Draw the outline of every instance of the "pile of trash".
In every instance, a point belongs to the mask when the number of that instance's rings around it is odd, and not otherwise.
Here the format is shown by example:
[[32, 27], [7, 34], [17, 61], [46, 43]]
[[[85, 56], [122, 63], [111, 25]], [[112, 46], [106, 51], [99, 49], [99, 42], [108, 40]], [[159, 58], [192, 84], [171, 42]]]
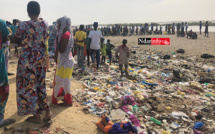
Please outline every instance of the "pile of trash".
[[[157, 134], [169, 134], [173, 133], [178, 134], [184, 134], [189, 133], [200, 134], [204, 133], [207, 134], [215, 132], [215, 60], [210, 58], [192, 57], [184, 55], [185, 52], [180, 50], [175, 52], [161, 52], [153, 50], [138, 51], [132, 50], [132, 54], [130, 58], [128, 71], [130, 76], [128, 78], [122, 77], [118, 68], [118, 63], [113, 61], [112, 66], [108, 63], [104, 64], [99, 71], [96, 71], [92, 68], [80, 68], [74, 70], [74, 77], [82, 83], [83, 83], [83, 88], [77, 89], [72, 93], [75, 100], [83, 105], [83, 111], [87, 114], [93, 114], [103, 118], [100, 120], [109, 119], [102, 123], [103, 127], [97, 123], [97, 125], [101, 130], [108, 126], [108, 129], [102, 131], [112, 133], [116, 129], [123, 133], [134, 132], [132, 133]], [[128, 125], [129, 129], [122, 127]], [[127, 123], [123, 124], [126, 120]]]

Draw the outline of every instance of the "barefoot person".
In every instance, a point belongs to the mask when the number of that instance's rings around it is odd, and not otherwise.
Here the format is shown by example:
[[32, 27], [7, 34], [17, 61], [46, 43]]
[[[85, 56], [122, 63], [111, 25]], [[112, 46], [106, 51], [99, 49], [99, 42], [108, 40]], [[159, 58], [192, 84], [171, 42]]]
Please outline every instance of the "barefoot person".
[[9, 94], [9, 88], [8, 77], [7, 73], [6, 64], [5, 60], [4, 53], [3, 43], [6, 43], [7, 37], [9, 34], [9, 32], [6, 25], [6, 22], [0, 19], [0, 68], [1, 72], [0, 79], [0, 128], [11, 124], [15, 122], [16, 121], [12, 119], [8, 119], [4, 120], [4, 115], [5, 109]]
[[125, 73], [127, 78], [128, 76], [128, 70], [127, 72], [128, 66], [128, 60], [130, 55], [130, 51], [128, 46], [126, 46], [127, 42], [126, 38], [125, 40], [124, 38], [122, 43], [124, 43], [118, 47], [116, 51], [116, 58], [118, 58], [119, 68], [119, 69], [121, 72], [121, 77], [123, 77], [123, 64], [125, 67]]
[[18, 115], [21, 116], [32, 114], [34, 115], [30, 117], [25, 121], [36, 123], [40, 123], [41, 119], [40, 115], [42, 111], [46, 111], [46, 117], [42, 120], [47, 121], [51, 120], [51, 116], [52, 116], [48, 102], [48, 98], [47, 97], [45, 80], [46, 74], [46, 58], [45, 54], [46, 50], [45, 42], [47, 38], [48, 29], [48, 25], [45, 21], [38, 18], [40, 11], [40, 4], [34, 1], [30, 1], [27, 6], [27, 11], [29, 16], [31, 20], [22, 22], [19, 24], [14, 38], [15, 43], [21, 45], [22, 49], [22, 53], [18, 61], [17, 70], [16, 82], [17, 94], [17, 105]]
[[54, 87], [52, 99], [52, 104], [56, 105], [58, 104], [57, 97], [64, 95], [64, 105], [71, 106], [72, 104], [71, 85], [72, 74], [73, 72], [74, 61], [71, 50], [72, 50], [74, 44], [74, 40], [71, 31], [70, 33], [71, 22], [70, 18], [69, 18], [65, 16], [57, 20], [57, 23], [58, 35], [56, 39], [57, 47], [56, 45], [55, 59], [57, 66], [55, 78], [54, 83]]

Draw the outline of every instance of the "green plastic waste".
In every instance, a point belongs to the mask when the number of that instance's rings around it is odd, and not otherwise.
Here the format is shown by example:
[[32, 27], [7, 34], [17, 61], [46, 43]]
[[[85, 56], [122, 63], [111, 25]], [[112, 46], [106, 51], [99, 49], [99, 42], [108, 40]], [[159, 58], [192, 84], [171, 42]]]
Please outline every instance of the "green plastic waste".
[[214, 96], [213, 95], [208, 93], [206, 94], [205, 95], [205, 96], [210, 97]]
[[134, 105], [133, 108], [133, 112], [135, 112], [135, 113], [139, 111], [139, 107], [136, 105]]
[[171, 52], [171, 54], [177, 54], [175, 52]]
[[158, 120], [152, 117], [151, 116], [150, 121], [152, 121], [158, 125], [161, 125], [161, 122]]

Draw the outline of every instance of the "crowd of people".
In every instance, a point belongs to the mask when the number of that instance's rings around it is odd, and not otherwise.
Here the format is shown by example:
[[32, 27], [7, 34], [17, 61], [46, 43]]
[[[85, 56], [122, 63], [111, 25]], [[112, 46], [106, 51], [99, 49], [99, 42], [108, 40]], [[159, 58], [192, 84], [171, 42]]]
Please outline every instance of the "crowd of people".
[[[44, 110], [46, 113], [43, 119], [44, 122], [49, 122], [52, 118], [52, 113], [48, 101], [45, 81], [46, 73], [49, 69], [49, 59], [53, 57], [56, 64], [56, 69], [53, 83], [54, 83], [52, 99], [52, 104], [58, 105], [58, 96], [64, 96], [64, 105], [68, 106], [72, 106], [71, 81], [75, 61], [74, 56], [77, 56], [77, 67], [83, 67], [85, 56], [87, 57], [87, 66], [95, 67], [97, 70], [101, 67], [100, 63], [105, 64], [107, 55], [109, 58], [109, 64], [111, 64], [112, 58], [112, 51], [115, 47], [108, 38], [106, 43], [102, 33], [98, 28], [98, 22], [93, 22], [93, 29], [89, 29], [86, 33], [84, 30], [84, 25], [82, 25], [73, 33], [71, 29], [71, 19], [65, 16], [58, 19], [52, 28], [49, 34], [49, 27], [47, 22], [43, 18], [39, 18], [40, 12], [40, 6], [38, 2], [30, 1], [27, 6], [27, 10], [30, 20], [22, 22], [16, 19], [13, 20], [13, 24], [7, 23], [0, 18], [0, 67], [1, 71], [0, 80], [0, 128], [11, 124], [15, 122], [15, 119], [4, 119], [5, 108], [9, 93], [8, 70], [8, 61], [10, 48], [10, 44], [14, 44], [15, 50], [14, 54], [18, 56], [18, 61], [16, 77], [17, 108], [17, 113], [19, 116], [30, 115], [34, 115], [27, 118], [26, 121], [36, 123], [41, 123], [41, 114]], [[130, 54], [130, 49], [126, 46], [128, 40], [124, 39], [121, 46], [117, 47], [115, 56], [119, 59], [119, 67], [123, 76], [122, 66], [128, 67], [128, 58]], [[21, 47], [21, 51], [19, 53], [17, 47]], [[100, 52], [102, 56], [102, 61], [100, 62]], [[90, 64], [90, 56], [92, 62]], [[125, 75], [128, 75], [127, 71]]]
[[[126, 26], [128, 25], [123, 26], [116, 24], [113, 26], [103, 26], [99, 28], [98, 28], [102, 33], [103, 36], [120, 36], [137, 35], [147, 35], [156, 34], [160, 34], [164, 33], [162, 31], [163, 28], [162, 25], [156, 24], [151, 23], [150, 25], [147, 23], [136, 26]], [[183, 37], [189, 32], [188, 29], [188, 23], [186, 22], [181, 22], [183, 23], [179, 23], [175, 24], [176, 23], [169, 24], [165, 24], [165, 28], [164, 31], [168, 34], [176, 34], [179, 36], [183, 36]], [[208, 36], [208, 28], [209, 24], [208, 21], [206, 21], [205, 26], [205, 36], [209, 37]], [[90, 29], [91, 25], [87, 25], [86, 28], [83, 28], [83, 31], [88, 32], [86, 31], [90, 31]], [[202, 29], [202, 23], [200, 20], [199, 27], [200, 33], [201, 35]], [[77, 27], [72, 31], [74, 31], [74, 35], [77, 30], [78, 32], [78, 27]]]

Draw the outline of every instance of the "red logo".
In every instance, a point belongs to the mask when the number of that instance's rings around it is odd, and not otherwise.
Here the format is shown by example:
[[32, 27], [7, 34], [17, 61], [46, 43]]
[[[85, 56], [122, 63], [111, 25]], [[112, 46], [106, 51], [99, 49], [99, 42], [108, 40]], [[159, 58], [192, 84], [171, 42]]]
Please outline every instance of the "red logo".
[[151, 45], [170, 45], [170, 38], [151, 38]]

